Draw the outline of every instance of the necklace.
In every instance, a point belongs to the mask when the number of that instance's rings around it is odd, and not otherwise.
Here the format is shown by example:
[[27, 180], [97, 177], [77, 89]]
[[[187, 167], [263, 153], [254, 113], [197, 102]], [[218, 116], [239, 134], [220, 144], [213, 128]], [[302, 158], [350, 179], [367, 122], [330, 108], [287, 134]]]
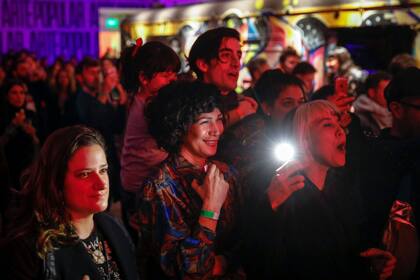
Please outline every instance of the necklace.
[[101, 233], [101, 232], [95, 230], [89, 238], [85, 240], [82, 240], [82, 244], [83, 244], [87, 252], [91, 257], [92, 261], [96, 264], [97, 268], [102, 280], [112, 280], [110, 279], [121, 280], [118, 268], [112, 268], [116, 264], [112, 260], [110, 249], [108, 244]]
[[91, 255], [93, 260], [95, 264], [100, 265], [104, 264], [106, 262], [106, 258], [103, 252], [104, 252], [103, 244], [99, 240], [99, 239], [98, 235], [96, 235], [94, 240], [86, 242], [87, 241], [82, 241], [83, 244], [88, 253]]

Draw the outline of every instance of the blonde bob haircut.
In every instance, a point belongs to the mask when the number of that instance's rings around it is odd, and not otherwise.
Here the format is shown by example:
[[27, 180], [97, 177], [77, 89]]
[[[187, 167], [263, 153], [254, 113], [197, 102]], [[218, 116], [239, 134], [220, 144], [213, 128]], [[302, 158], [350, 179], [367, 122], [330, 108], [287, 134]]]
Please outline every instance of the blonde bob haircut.
[[332, 103], [328, 101], [324, 100], [316, 100], [300, 105], [296, 111], [293, 120], [293, 132], [296, 143], [296, 148], [300, 151], [299, 154], [305, 159], [313, 159], [311, 145], [311, 136], [310, 129], [314, 122], [320, 115], [329, 114], [339, 117], [340, 115], [339, 111], [336, 106]]

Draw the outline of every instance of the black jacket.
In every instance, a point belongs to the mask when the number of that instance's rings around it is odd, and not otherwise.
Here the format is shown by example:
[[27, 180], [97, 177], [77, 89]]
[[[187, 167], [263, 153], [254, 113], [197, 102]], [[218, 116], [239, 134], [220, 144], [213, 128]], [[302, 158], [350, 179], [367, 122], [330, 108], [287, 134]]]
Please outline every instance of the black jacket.
[[[20, 238], [6, 245], [6, 247], [1, 249], [3, 269], [6, 272], [1, 279], [62, 279], [81, 280], [84, 275], [88, 275], [91, 280], [101, 280], [100, 275], [95, 265], [84, 247], [80, 242], [74, 245], [66, 247], [61, 247], [49, 254], [45, 260], [40, 259], [35, 252], [35, 247], [34, 238]], [[134, 247], [125, 230], [110, 215], [103, 213], [99, 213], [94, 216], [95, 224], [98, 230], [103, 234], [104, 238], [108, 241], [118, 265], [122, 279], [133, 280], [138, 279], [137, 270], [135, 260]]]

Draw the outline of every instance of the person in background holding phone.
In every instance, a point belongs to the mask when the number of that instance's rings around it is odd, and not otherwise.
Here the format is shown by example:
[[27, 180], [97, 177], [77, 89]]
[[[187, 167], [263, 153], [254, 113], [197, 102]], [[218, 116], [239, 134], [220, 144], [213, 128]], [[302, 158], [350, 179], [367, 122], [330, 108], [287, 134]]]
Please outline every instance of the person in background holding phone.
[[391, 276], [396, 262], [392, 254], [377, 248], [370, 248], [370, 244], [364, 243], [364, 229], [366, 222], [357, 188], [352, 180], [340, 167], [344, 167], [346, 160], [346, 135], [340, 124], [340, 113], [332, 103], [322, 100], [317, 100], [300, 105], [289, 119], [291, 131], [288, 140], [295, 144], [295, 148], [299, 156], [297, 160], [301, 165], [290, 165], [278, 170], [278, 165], [271, 165], [271, 171], [279, 180], [283, 178], [286, 182], [294, 180], [295, 184], [288, 188], [279, 186], [274, 193], [272, 186], [259, 186], [263, 195], [252, 219], [248, 220], [250, 237], [245, 248], [258, 248], [247, 255], [252, 257], [246, 266], [249, 279], [368, 279], [375, 273], [379, 279], [386, 279]]
[[100, 100], [102, 100], [105, 102], [110, 102], [114, 106], [125, 105], [127, 102], [127, 94], [125, 90], [121, 84], [119, 79], [119, 75], [116, 67], [112, 64], [102, 69], [103, 73], [102, 92], [102, 96]]
[[112, 98], [112, 91], [116, 88], [122, 88], [119, 84], [117, 72], [112, 70], [113, 65], [107, 69], [107, 71], [103, 77], [99, 61], [88, 57], [83, 60], [78, 67], [81, 71], [79, 88], [75, 96], [74, 106], [76, 110], [75, 124], [83, 124], [94, 128], [100, 131], [104, 138], [107, 144], [107, 148], [106, 152], [109, 163], [109, 169], [111, 197], [111, 201], [118, 201], [121, 195], [120, 168], [115, 137], [121, 135], [124, 128], [127, 99], [125, 91], [119, 90], [119, 100], [115, 101]]
[[391, 75], [385, 72], [377, 72], [368, 76], [365, 85], [365, 94], [360, 95], [353, 104], [354, 112], [360, 119], [364, 134], [368, 137], [378, 137], [383, 129], [389, 128], [392, 126], [393, 120], [391, 112], [387, 109], [387, 103], [385, 97], [385, 89], [391, 79]]
[[355, 65], [348, 50], [343, 47], [337, 47], [328, 54], [327, 62], [326, 63], [328, 76], [327, 76], [329, 85], [333, 85], [337, 77], [344, 77], [348, 79], [348, 95], [353, 96], [359, 95], [363, 85], [368, 73], [359, 67]]
[[37, 134], [37, 118], [34, 112], [26, 109], [27, 87], [25, 83], [17, 80], [7, 81], [3, 89], [3, 94], [4, 100], [3, 105], [0, 109], [0, 149], [3, 150], [8, 167], [9, 174], [11, 181], [11, 187], [17, 190], [20, 190], [20, 176], [23, 170], [30, 165], [39, 147], [39, 140]]
[[337, 77], [334, 82], [334, 86], [328, 85], [322, 87], [313, 93], [310, 100], [327, 100], [336, 105], [339, 110], [341, 115], [340, 122], [343, 128], [347, 128], [351, 124], [352, 120], [351, 114], [351, 107], [356, 97], [348, 95], [348, 79], [345, 77]]

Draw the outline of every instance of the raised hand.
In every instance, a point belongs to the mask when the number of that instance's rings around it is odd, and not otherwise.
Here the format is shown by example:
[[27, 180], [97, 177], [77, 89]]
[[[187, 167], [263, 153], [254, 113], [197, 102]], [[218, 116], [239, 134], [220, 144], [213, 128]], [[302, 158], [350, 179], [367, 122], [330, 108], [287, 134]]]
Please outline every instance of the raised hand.
[[280, 169], [273, 177], [268, 188], [267, 193], [272, 209], [275, 210], [289, 198], [294, 192], [303, 188], [304, 186], [304, 177], [296, 172], [303, 169], [303, 165], [298, 161], [294, 161], [288, 163], [285, 167]]
[[258, 103], [252, 98], [250, 97], [244, 96], [240, 99], [239, 100], [239, 104], [236, 110], [241, 119], [251, 114], [255, 113], [258, 107]]
[[376, 248], [370, 248], [359, 255], [370, 260], [374, 272], [378, 274], [380, 280], [385, 280], [392, 276], [393, 271], [396, 265], [396, 259], [390, 252], [386, 251]]
[[340, 111], [341, 112], [349, 112], [350, 109], [355, 99], [355, 97], [351, 96], [345, 96], [333, 94], [335, 95], [331, 96], [330, 96], [328, 100], [336, 105]]
[[229, 184], [225, 181], [223, 173], [213, 164], [210, 164], [207, 173], [201, 186], [200, 186], [195, 179], [192, 183], [192, 186], [199, 195], [203, 201], [203, 209], [215, 212], [219, 212], [226, 198], [229, 188]]
[[23, 127], [25, 123], [26, 117], [24, 109], [21, 109], [16, 113], [14, 118], [13, 118], [12, 122], [14, 125]]

